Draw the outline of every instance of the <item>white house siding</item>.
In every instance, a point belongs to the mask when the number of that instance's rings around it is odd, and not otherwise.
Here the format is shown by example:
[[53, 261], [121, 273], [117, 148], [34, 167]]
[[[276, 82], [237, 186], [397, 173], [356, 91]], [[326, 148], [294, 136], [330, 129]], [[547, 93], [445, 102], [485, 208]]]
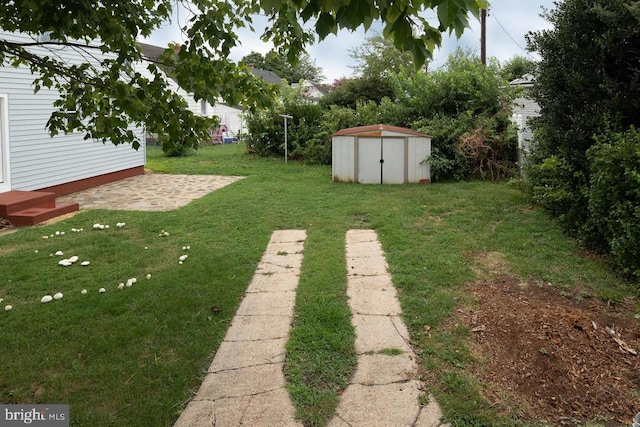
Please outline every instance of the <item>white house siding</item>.
[[[7, 94], [8, 102], [9, 128], [9, 152], [11, 190], [35, 190], [62, 184], [145, 165], [145, 152], [144, 143], [138, 151], [133, 150], [129, 144], [117, 146], [84, 139], [84, 133], [61, 134], [51, 137], [46, 128], [46, 124], [53, 110], [52, 104], [59, 96], [57, 91], [43, 88], [37, 94], [33, 93], [32, 81], [34, 77], [26, 67], [14, 68], [9, 66], [0, 68], [0, 94]], [[91, 59], [90, 55], [82, 55], [81, 51], [69, 48], [53, 48], [47, 53], [61, 59], [68, 63], [77, 63]], [[17, 41], [34, 41], [29, 36], [1, 33], [0, 37]], [[143, 128], [131, 128], [144, 142]], [[92, 50], [92, 55], [97, 56], [101, 52]]]
[[244, 127], [245, 126], [242, 115], [243, 111], [238, 108], [231, 107], [221, 103], [212, 107], [208, 106], [212, 115], [219, 117], [221, 123], [226, 125], [229, 132], [233, 135], [243, 134], [245, 130]]
[[528, 157], [532, 150], [531, 143], [533, 139], [533, 132], [530, 125], [529, 120], [540, 115], [540, 109], [538, 104], [533, 100], [526, 98], [517, 98], [514, 102], [514, 107], [512, 119], [518, 127], [518, 163], [522, 172], [522, 167], [526, 165]]

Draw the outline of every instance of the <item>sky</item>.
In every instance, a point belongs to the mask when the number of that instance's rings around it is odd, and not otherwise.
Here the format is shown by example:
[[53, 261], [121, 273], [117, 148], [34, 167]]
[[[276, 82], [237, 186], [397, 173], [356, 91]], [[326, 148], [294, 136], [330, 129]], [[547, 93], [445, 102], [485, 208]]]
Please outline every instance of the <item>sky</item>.
[[[529, 31], [538, 31], [551, 28], [551, 24], [540, 16], [543, 9], [552, 9], [554, 0], [492, 0], [487, 15], [487, 58], [494, 57], [503, 63], [515, 56], [525, 56], [535, 60], [539, 59], [536, 54], [527, 51], [525, 36]], [[307, 52], [326, 77], [325, 82], [330, 83], [339, 78], [352, 76], [356, 64], [351, 55], [352, 50], [361, 46], [364, 41], [376, 28], [375, 22], [368, 34], [361, 30], [354, 32], [344, 30], [335, 35], [330, 35], [324, 40], [308, 47]], [[444, 65], [449, 54], [459, 47], [472, 50], [480, 55], [480, 22], [474, 18], [470, 18], [470, 25], [461, 38], [444, 35], [442, 46], [434, 52], [430, 67], [435, 68]], [[232, 51], [230, 59], [237, 61], [253, 51], [265, 54], [272, 48], [260, 40], [260, 35], [266, 23], [267, 17], [256, 16], [254, 20], [255, 34], [244, 28], [238, 32], [241, 44]], [[173, 21], [164, 25], [149, 38], [140, 41], [164, 47], [170, 42], [183, 42], [185, 37], [179, 29], [186, 24], [190, 12], [182, 9], [174, 13]], [[437, 26], [437, 20], [433, 12], [432, 25]], [[379, 24], [376, 29], [382, 30]]]

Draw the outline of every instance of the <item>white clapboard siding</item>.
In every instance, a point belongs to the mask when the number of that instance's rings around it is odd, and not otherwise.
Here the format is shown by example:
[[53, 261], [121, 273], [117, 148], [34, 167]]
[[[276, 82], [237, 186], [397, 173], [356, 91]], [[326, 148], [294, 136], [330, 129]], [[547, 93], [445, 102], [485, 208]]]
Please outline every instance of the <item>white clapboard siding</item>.
[[518, 136], [520, 148], [526, 153], [530, 153], [530, 144], [533, 138], [533, 133], [530, 125], [529, 120], [540, 115], [540, 106], [532, 99], [524, 97], [515, 99], [513, 113], [516, 118], [516, 122], [519, 128]]
[[[144, 143], [138, 151], [132, 149], [129, 144], [115, 146], [109, 143], [105, 144], [92, 140], [84, 140], [84, 134], [79, 132], [50, 136], [46, 128], [46, 124], [53, 110], [53, 103], [59, 96], [57, 91], [44, 88], [34, 95], [32, 82], [34, 78], [27, 67], [14, 68], [9, 66], [0, 67], [0, 94], [7, 95], [9, 119], [9, 155], [11, 188], [15, 190], [35, 190], [145, 165], [145, 152]], [[70, 64], [76, 64], [88, 60], [98, 64], [94, 57], [102, 57], [100, 50], [91, 50], [90, 54], [78, 48], [56, 48], [48, 49], [47, 54], [61, 59]], [[21, 34], [12, 34], [0, 32], [0, 38], [16, 41], [33, 41], [32, 37]], [[130, 127], [144, 142], [144, 133], [142, 127]], [[33, 49], [42, 52], [42, 47]]]

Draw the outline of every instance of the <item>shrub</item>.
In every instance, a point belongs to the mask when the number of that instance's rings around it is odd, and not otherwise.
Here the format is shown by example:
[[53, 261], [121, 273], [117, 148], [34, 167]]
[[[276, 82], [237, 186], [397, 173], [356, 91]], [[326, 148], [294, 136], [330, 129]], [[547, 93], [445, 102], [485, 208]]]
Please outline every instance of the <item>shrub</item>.
[[590, 162], [590, 187], [588, 193], [588, 213], [589, 217], [584, 229], [585, 240], [592, 247], [603, 252], [612, 253], [614, 263], [625, 273], [640, 279], [640, 206], [640, 131], [632, 127], [628, 132], [618, 133], [612, 132], [594, 137], [595, 143], [588, 151], [587, 155]]

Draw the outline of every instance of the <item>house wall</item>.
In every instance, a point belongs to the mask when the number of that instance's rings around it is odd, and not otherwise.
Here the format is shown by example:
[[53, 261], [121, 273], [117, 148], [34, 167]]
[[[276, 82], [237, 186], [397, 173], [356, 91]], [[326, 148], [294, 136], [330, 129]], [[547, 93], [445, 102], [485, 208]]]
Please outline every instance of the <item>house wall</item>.
[[217, 104], [214, 106], [208, 106], [209, 110], [207, 111], [211, 111], [210, 115], [214, 115], [219, 117], [221, 123], [226, 124], [227, 128], [231, 135], [236, 136], [246, 132], [246, 125], [243, 119], [242, 110], [228, 106], [224, 104]]
[[540, 115], [540, 106], [533, 100], [525, 97], [515, 99], [512, 120], [518, 125], [518, 162], [521, 169], [527, 163], [527, 158], [531, 151], [531, 143], [533, 139], [533, 132], [530, 125], [529, 120]]
[[[145, 163], [145, 144], [136, 152], [127, 144], [116, 146], [90, 140], [85, 141], [83, 133], [62, 134], [51, 137], [46, 128], [46, 124], [53, 110], [52, 104], [59, 96], [57, 91], [44, 88], [34, 95], [32, 83], [34, 77], [28, 68], [0, 67], [0, 93], [7, 96], [9, 124], [9, 157], [11, 190], [35, 190], [67, 183], [137, 167], [141, 168]], [[69, 63], [77, 63], [92, 59], [90, 55], [83, 55], [80, 51], [68, 48], [50, 48], [47, 54], [55, 56]], [[16, 41], [35, 41], [26, 35], [0, 33], [0, 38]], [[131, 128], [144, 141], [143, 128]], [[100, 55], [100, 51], [92, 51], [92, 55], [96, 56]], [[36, 48], [43, 52], [44, 48]]]

